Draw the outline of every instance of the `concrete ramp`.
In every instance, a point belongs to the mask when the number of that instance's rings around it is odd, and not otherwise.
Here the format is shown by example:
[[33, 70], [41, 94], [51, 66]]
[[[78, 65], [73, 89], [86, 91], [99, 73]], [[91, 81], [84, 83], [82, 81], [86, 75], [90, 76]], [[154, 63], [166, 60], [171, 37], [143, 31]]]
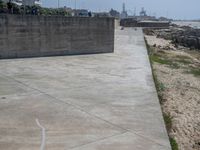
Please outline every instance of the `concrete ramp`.
[[150, 65], [141, 29], [136, 30], [129, 27], [129, 29], [117, 30], [115, 40], [115, 53], [106, 54], [41, 58], [0, 60], [0, 149], [5, 150], [11, 150], [15, 149], [20, 150], [93, 150], [171, 150], [163, 119], [152, 76]]

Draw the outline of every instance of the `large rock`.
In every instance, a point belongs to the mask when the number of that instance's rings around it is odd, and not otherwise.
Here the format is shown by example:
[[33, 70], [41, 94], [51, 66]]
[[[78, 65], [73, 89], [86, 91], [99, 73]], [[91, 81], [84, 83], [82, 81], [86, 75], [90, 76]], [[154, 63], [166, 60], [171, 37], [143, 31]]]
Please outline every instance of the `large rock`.
[[190, 27], [182, 27], [176, 28], [178, 27], [175, 27], [171, 28], [171, 33], [170, 31], [166, 31], [164, 30], [160, 31], [157, 35], [158, 37], [170, 40], [172, 40], [174, 44], [175, 43], [182, 45], [186, 47], [198, 49], [200, 49], [200, 29], [194, 29]]
[[198, 42], [198, 48], [200, 51], [200, 37], [197, 38]]
[[176, 42], [179, 43], [183, 43], [184, 41], [184, 36], [177, 36], [176, 38]]
[[190, 37], [187, 37], [186, 41], [187, 47], [194, 48], [198, 48], [198, 41], [197, 37], [193, 36], [188, 36]]

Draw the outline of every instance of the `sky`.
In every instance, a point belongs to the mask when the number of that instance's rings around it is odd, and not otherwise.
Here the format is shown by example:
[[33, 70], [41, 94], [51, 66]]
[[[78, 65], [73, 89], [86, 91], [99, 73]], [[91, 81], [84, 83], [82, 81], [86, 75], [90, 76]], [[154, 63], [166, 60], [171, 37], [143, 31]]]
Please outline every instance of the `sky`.
[[[134, 14], [134, 10], [136, 10], [137, 15], [143, 6], [147, 12], [148, 15], [154, 15], [158, 17], [162, 16], [175, 19], [200, 19], [200, 0], [59, 0], [59, 6], [61, 7], [65, 6], [75, 8], [75, 1], [76, 3], [76, 8], [87, 9], [93, 11], [101, 12], [104, 11], [108, 11], [112, 8], [117, 10], [121, 12], [122, 10], [122, 4], [125, 3], [127, 11], [130, 15]], [[43, 6], [46, 7], [58, 7], [58, 0], [42, 0]]]

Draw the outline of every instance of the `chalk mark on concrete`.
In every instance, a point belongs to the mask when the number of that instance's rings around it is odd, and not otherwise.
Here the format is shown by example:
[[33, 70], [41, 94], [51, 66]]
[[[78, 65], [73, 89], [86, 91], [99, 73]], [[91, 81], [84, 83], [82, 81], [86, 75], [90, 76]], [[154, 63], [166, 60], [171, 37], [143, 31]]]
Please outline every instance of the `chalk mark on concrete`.
[[46, 136], [46, 129], [42, 126], [37, 118], [35, 120], [37, 124], [42, 130], [42, 136], [41, 143], [40, 150], [45, 150], [45, 146]]

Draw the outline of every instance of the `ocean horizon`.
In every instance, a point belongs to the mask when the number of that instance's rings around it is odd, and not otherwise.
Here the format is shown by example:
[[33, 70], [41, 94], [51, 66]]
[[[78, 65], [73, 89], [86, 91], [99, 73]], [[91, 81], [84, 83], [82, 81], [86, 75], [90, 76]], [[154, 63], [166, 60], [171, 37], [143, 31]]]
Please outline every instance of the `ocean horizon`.
[[193, 21], [173, 21], [172, 23], [182, 26], [188, 26], [193, 28], [200, 29], [200, 22], [195, 21], [197, 22]]

